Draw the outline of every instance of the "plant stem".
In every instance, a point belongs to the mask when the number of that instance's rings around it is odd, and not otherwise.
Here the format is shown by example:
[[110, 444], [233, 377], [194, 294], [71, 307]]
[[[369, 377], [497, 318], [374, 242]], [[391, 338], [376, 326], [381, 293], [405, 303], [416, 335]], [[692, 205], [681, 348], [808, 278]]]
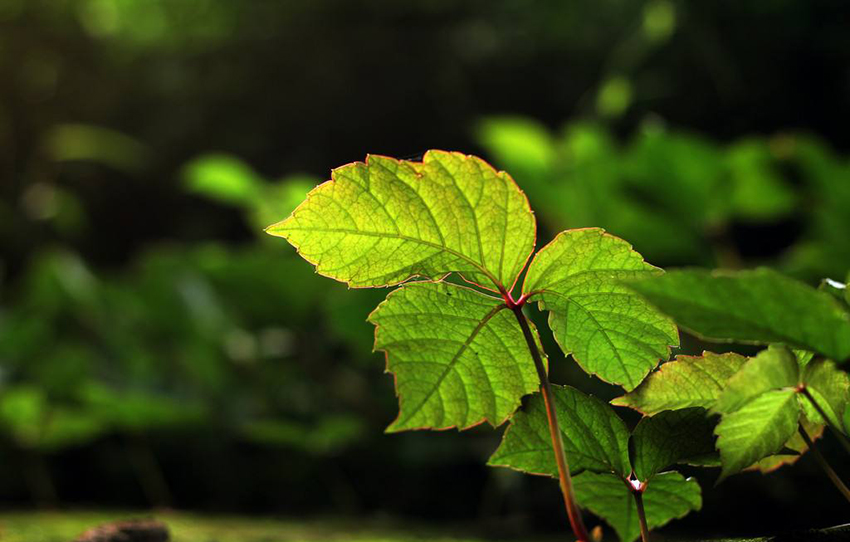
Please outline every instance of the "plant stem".
[[850, 491], [824, 457], [801, 425], [799, 427], [799, 433], [809, 448], [821, 468], [837, 488], [848, 501], [850, 501]]
[[831, 431], [841, 443], [847, 452], [850, 453], [850, 441], [848, 441], [847, 437], [831, 423], [825, 412], [805, 386], [801, 386], [800, 391], [812, 405], [824, 421]]
[[590, 538], [575, 500], [567, 459], [564, 449], [561, 433], [558, 423], [553, 394], [545, 366], [526, 317], [522, 311], [522, 305], [511, 304], [509, 306], [516, 316], [535, 364], [540, 382], [540, 389], [543, 396], [546, 408], [549, 428], [559, 475], [560, 485], [565, 506], [572, 530], [579, 542], [590, 542]]
[[632, 492], [635, 501], [639, 519], [641, 539], [642, 542], [649, 542], [649, 530], [647, 525], [643, 501], [643, 489], [637, 490], [633, 489]]

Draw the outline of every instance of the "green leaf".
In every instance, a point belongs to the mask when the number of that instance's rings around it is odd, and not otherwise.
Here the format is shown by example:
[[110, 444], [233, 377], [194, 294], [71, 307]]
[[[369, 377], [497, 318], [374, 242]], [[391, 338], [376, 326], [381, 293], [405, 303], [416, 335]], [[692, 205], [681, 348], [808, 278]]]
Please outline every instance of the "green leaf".
[[540, 309], [550, 311], [549, 324], [559, 345], [566, 354], [571, 354], [586, 371], [631, 390], [663, 359], [669, 357], [669, 345], [679, 345], [676, 326], [624, 286], [622, 280], [660, 274], [661, 270], [650, 265], [624, 241], [595, 228], [564, 231], [537, 253], [529, 267], [523, 288], [524, 294], [538, 301]]
[[285, 238], [298, 249], [301, 255], [316, 266], [317, 272], [356, 287], [392, 286], [417, 275], [437, 279], [451, 272], [461, 273], [466, 279], [494, 290], [500, 285], [510, 290], [532, 251], [535, 240], [535, 222], [526, 198], [508, 174], [496, 171], [479, 158], [440, 151], [428, 151], [421, 162], [400, 161], [370, 154], [365, 163], [357, 162], [333, 170], [332, 180], [315, 188], [289, 218], [267, 228], [268, 233]]
[[715, 432], [718, 436], [717, 446], [720, 452], [722, 464], [721, 480], [753, 464], [761, 459], [776, 453], [782, 449], [784, 444], [791, 438], [797, 428], [800, 412], [795, 395], [795, 390], [776, 390], [766, 392], [745, 405], [734, 413], [724, 415]]
[[[622, 542], [631, 542], [639, 536], [639, 522], [634, 497], [624, 481], [615, 475], [586, 472], [574, 477], [573, 484], [576, 498], [580, 505], [603, 518], [616, 532]], [[656, 476], [647, 486], [643, 495], [644, 509], [648, 527], [652, 529], [663, 526], [673, 519], [682, 518], [690, 512], [701, 509], [702, 503], [700, 487], [694, 479], [685, 479], [680, 473], [668, 472]]]
[[850, 376], [845, 372], [837, 368], [833, 362], [822, 358], [818, 358], [807, 366], [804, 376], [804, 381], [808, 392], [824, 412], [828, 419], [824, 420], [808, 399], [801, 393], [799, 397], [800, 403], [807, 418], [817, 423], [826, 423], [840, 430], [844, 427], [842, 419], [845, 410], [850, 402]]
[[[628, 430], [623, 422], [608, 405], [571, 387], [553, 386], [558, 421], [571, 473], [577, 473], [587, 470], [598, 472], [615, 472], [626, 477], [630, 472], [628, 452]], [[542, 395], [536, 394], [530, 398], [527, 405], [513, 416], [500, 446], [489, 460], [490, 466], [503, 466], [529, 473], [558, 477], [548, 425], [548, 420]]]
[[[764, 474], [772, 472], [785, 465], [790, 465], [795, 463], [804, 453], [808, 451], [808, 446], [802, 438], [799, 431], [795, 431], [791, 438], [784, 444], [782, 448], [777, 454], [771, 455], [760, 460], [746, 469], [760, 472]], [[821, 437], [825, 428], [822, 424], [818, 424], [811, 422], [803, 416], [800, 420], [800, 424], [804, 429], [813, 441]]]
[[524, 183], [531, 182], [533, 177], [544, 175], [549, 171], [556, 157], [554, 143], [546, 127], [536, 121], [520, 117], [492, 117], [484, 120], [477, 128], [477, 138], [487, 151], [488, 156], [495, 158], [496, 163], [512, 172], [515, 177]]
[[675, 410], [690, 407], [711, 408], [719, 396], [726, 381], [739, 370], [747, 360], [746, 357], [733, 353], [717, 354], [705, 351], [702, 356], [677, 356], [674, 361], [662, 364], [658, 370], [650, 375], [633, 391], [612, 401], [614, 405], [630, 407], [650, 415], [666, 410]]
[[248, 207], [254, 206], [261, 198], [264, 188], [263, 180], [246, 164], [240, 160], [232, 156], [224, 154], [210, 154], [195, 159], [185, 166], [182, 174], [185, 182], [191, 191], [221, 202]]
[[771, 346], [746, 362], [740, 370], [729, 379], [714, 408], [717, 413], [730, 413], [735, 411], [751, 400], [765, 392], [782, 388], [795, 387], [799, 381], [799, 371], [796, 357], [785, 347]]
[[463, 429], [485, 421], [495, 426], [500, 425], [520, 405], [521, 397], [536, 390], [538, 386], [538, 377], [524, 337], [513, 313], [505, 307], [501, 299], [479, 293], [469, 288], [441, 282], [413, 282], [393, 291], [368, 318], [376, 327], [375, 349], [387, 352], [387, 370], [395, 375], [401, 413], [387, 430], [391, 432], [408, 429], [457, 427]]
[[635, 428], [630, 441], [631, 460], [635, 475], [641, 481], [648, 480], [661, 470], [675, 463], [701, 462], [715, 452], [715, 440], [713, 432], [716, 422], [709, 418], [706, 409], [697, 407], [672, 411], [665, 411], [651, 417], [644, 417]]
[[841, 362], [850, 356], [850, 314], [831, 296], [767, 268], [736, 272], [722, 271], [686, 270], [672, 271], [650, 279], [632, 282], [630, 286], [645, 297], [662, 311], [675, 319], [679, 325], [705, 339], [712, 340], [760, 343], [782, 343], [795, 347], [820, 353]]

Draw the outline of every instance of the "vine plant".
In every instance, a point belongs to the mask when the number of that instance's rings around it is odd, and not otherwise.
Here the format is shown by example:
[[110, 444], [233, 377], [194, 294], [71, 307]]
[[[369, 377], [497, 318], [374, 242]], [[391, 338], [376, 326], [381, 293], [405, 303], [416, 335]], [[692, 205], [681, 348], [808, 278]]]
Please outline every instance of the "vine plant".
[[[419, 163], [377, 156], [333, 170], [332, 179], [314, 189], [292, 215], [266, 230], [289, 241], [321, 274], [358, 288], [398, 286], [368, 318], [376, 326], [375, 349], [386, 352], [387, 371], [393, 373], [401, 411], [387, 432], [420, 429], [465, 429], [486, 422], [495, 427], [511, 422], [489, 464], [558, 478], [571, 528], [579, 541], [591, 541], [579, 507], [603, 517], [624, 541], [648, 540], [649, 530], [702, 507], [698, 483], [666, 468], [682, 463], [722, 467], [722, 478], [748, 467], [768, 468], [795, 458], [828, 423], [839, 435], [847, 432], [849, 380], [829, 359], [843, 360], [850, 356], [850, 311], [836, 299], [768, 271], [722, 277], [686, 271], [666, 274], [649, 264], [624, 241], [599, 229], [566, 230], [535, 254], [536, 221], [525, 196], [507, 173], [497, 171], [476, 156], [430, 150]], [[549, 313], [548, 324], [559, 346], [587, 372], [628, 392], [613, 403], [641, 410], [646, 415], [631, 433], [611, 406], [572, 387], [551, 385], [537, 329], [523, 311], [530, 302]], [[668, 314], [692, 331], [714, 339], [782, 343], [767, 350], [750, 360], [736, 354], [681, 356], [652, 372], [678, 342], [678, 328]], [[799, 324], [800, 314], [818, 320]]]

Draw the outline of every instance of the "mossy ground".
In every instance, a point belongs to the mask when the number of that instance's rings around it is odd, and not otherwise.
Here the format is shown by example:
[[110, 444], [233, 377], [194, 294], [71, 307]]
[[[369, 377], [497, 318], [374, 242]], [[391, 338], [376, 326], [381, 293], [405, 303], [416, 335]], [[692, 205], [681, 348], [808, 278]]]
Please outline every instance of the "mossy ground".
[[409, 541], [482, 542], [478, 539], [455, 536], [448, 532], [422, 528], [405, 529], [395, 526], [375, 524], [357, 524], [334, 520], [322, 521], [318, 520], [304, 521], [230, 517], [224, 516], [219, 517], [170, 512], [159, 513], [103, 512], [92, 511], [88, 512], [40, 512], [0, 513], [0, 542], [70, 542], [88, 528], [112, 521], [139, 518], [155, 517], [167, 523], [171, 531], [173, 542], [330, 542], [343, 541], [396, 542]]

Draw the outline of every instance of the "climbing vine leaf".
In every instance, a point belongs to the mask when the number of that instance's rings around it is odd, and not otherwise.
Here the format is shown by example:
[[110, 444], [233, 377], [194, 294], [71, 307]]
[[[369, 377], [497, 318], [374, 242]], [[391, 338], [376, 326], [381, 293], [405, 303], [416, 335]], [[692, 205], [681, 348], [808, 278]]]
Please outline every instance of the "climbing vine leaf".
[[658, 275], [662, 271], [650, 265], [625, 241], [607, 234], [602, 229], [581, 229], [564, 231], [536, 254], [530, 265], [523, 287], [524, 295], [538, 302], [541, 309], [550, 311], [549, 324], [564, 353], [571, 354], [586, 371], [631, 390], [662, 360], [669, 358], [669, 345], [678, 345], [678, 332], [674, 324], [623, 285], [623, 280]]
[[723, 416], [716, 429], [718, 437], [717, 445], [720, 452], [722, 464], [721, 480], [753, 464], [761, 459], [779, 452], [797, 429], [800, 411], [793, 389], [771, 390], [757, 397], [735, 412]]
[[[616, 532], [622, 542], [631, 542], [639, 536], [639, 523], [635, 501], [623, 480], [614, 475], [584, 472], [573, 479], [576, 498], [581, 505], [603, 518]], [[674, 519], [683, 517], [692, 511], [699, 510], [702, 505], [701, 491], [697, 482], [692, 479], [685, 479], [681, 474], [674, 472], [668, 472], [657, 475], [646, 489], [643, 495], [644, 508], [647, 522], [650, 529], [662, 526]]]
[[759, 343], [779, 343], [819, 353], [840, 362], [850, 357], [850, 312], [828, 293], [819, 291], [770, 269], [762, 268], [757, 270], [734, 272], [723, 271], [685, 270], [671, 271], [659, 277], [633, 282], [629, 285], [665, 313], [674, 318], [679, 325], [707, 339]]
[[[554, 386], [553, 390], [557, 415], [566, 453], [569, 459], [571, 473], [577, 473], [587, 470], [598, 472], [615, 472], [626, 477], [630, 471], [628, 453], [628, 430], [623, 422], [608, 405], [573, 388]], [[558, 471], [554, 458], [543, 397], [537, 394], [530, 398], [527, 405], [513, 416], [502, 443], [488, 463], [492, 466], [505, 466], [529, 473], [558, 477]]]
[[401, 161], [371, 154], [365, 162], [357, 162], [334, 169], [331, 180], [315, 188], [289, 218], [269, 227], [267, 233], [286, 238], [321, 274], [357, 287], [374, 287], [398, 284], [416, 275], [435, 279], [454, 271], [471, 281], [496, 291], [500, 285], [510, 290], [531, 253], [535, 242], [535, 221], [525, 196], [507, 173], [497, 171], [478, 158], [444, 151], [428, 151], [421, 162]]
[[538, 377], [522, 332], [512, 312], [507, 309], [501, 299], [486, 295], [466, 287], [440, 282], [411, 282], [396, 290], [370, 315], [369, 320], [377, 326], [375, 348], [387, 352], [387, 370], [395, 375], [400, 404], [400, 415], [387, 431], [422, 428], [465, 428], [486, 421], [495, 426], [501, 424], [519, 405], [521, 397], [538, 389]]
[[747, 360], [746, 357], [733, 353], [719, 354], [704, 352], [702, 356], [677, 356], [674, 361], [662, 364], [658, 370], [652, 373], [634, 390], [612, 401], [614, 405], [630, 407], [650, 415], [666, 410], [673, 410], [691, 407], [711, 408], [719, 396], [727, 380], [735, 374]]
[[790, 388], [796, 386], [799, 380], [799, 375], [797, 359], [786, 347], [771, 347], [762, 351], [756, 356], [748, 360], [735, 375], [728, 380], [713, 409], [718, 412], [725, 413], [734, 412], [751, 400], [765, 392], [782, 388]]
[[696, 407], [678, 410], [662, 412], [653, 416], [641, 418], [632, 435], [630, 445], [631, 459], [636, 477], [640, 480], [647, 480], [668, 466], [678, 463], [685, 463], [702, 465], [715, 463], [715, 439], [713, 433], [716, 421], [709, 416], [704, 408]]

